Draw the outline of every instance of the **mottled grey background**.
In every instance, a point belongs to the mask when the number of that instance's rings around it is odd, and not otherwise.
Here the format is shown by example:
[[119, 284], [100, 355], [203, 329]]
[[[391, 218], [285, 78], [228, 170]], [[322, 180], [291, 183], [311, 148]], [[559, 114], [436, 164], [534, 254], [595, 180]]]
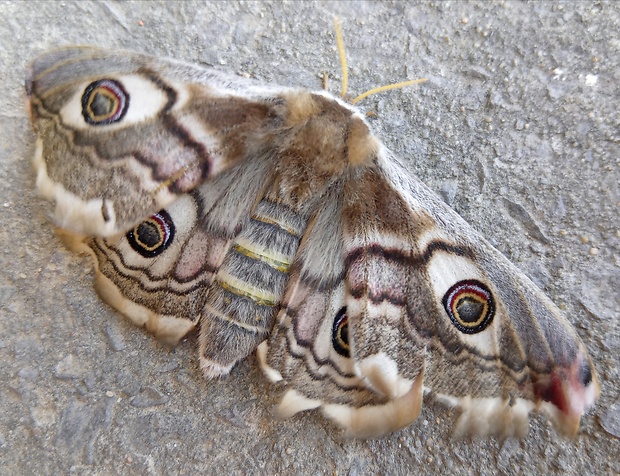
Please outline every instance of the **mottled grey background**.
[[[619, 159], [620, 7], [614, 2], [395, 2], [379, 3], [357, 2], [31, 2], [0, 2], [0, 178], [0, 240], [0, 474], [243, 474], [542, 474], [596, 475], [620, 473], [620, 337], [618, 318], [620, 303]], [[92, 289], [91, 263], [64, 250], [47, 219], [48, 207], [36, 196], [30, 161], [35, 140], [24, 107], [23, 81], [26, 64], [45, 49], [67, 44], [90, 44], [173, 57], [279, 84], [321, 88], [320, 73], [330, 72], [332, 89], [338, 90], [340, 73], [332, 25], [333, 14], [343, 21], [349, 63], [351, 91], [360, 93], [372, 87], [409, 78], [430, 77], [428, 84], [369, 98], [360, 105], [378, 115], [370, 120], [378, 136], [410, 164], [411, 169], [542, 287], [562, 307], [589, 348], [601, 377], [602, 397], [573, 442], [559, 439], [544, 420], [534, 419], [527, 439], [454, 441], [449, 437], [454, 414], [440, 407], [425, 407], [418, 422], [405, 430], [375, 441], [348, 441], [318, 414], [308, 414], [283, 422], [271, 420], [269, 390], [253, 357], [237, 367], [229, 378], [211, 383], [202, 379], [197, 367], [196, 339], [192, 335], [171, 353], [102, 304]]]

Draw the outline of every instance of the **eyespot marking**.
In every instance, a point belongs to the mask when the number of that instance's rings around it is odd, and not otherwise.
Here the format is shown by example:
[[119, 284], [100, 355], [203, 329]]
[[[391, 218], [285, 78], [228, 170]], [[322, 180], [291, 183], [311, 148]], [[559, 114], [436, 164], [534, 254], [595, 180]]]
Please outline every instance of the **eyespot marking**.
[[447, 291], [443, 298], [443, 306], [454, 325], [461, 332], [467, 334], [475, 334], [481, 332], [492, 322], [495, 312], [495, 306], [492, 294], [488, 287], [476, 280], [465, 280], [458, 282]]
[[81, 100], [82, 106], [82, 114], [86, 122], [91, 125], [108, 125], [120, 121], [125, 115], [129, 106], [129, 96], [120, 82], [110, 79], [103, 79], [91, 83], [86, 87]]
[[174, 224], [170, 216], [165, 210], [162, 210], [140, 223], [127, 233], [126, 237], [130, 245], [136, 252], [145, 257], [153, 257], [157, 256], [167, 249], [174, 239], [175, 231]]
[[348, 337], [348, 317], [346, 313], [346, 307], [344, 307], [339, 310], [335, 317], [332, 329], [332, 344], [337, 353], [345, 357], [350, 357], [350, 349]]

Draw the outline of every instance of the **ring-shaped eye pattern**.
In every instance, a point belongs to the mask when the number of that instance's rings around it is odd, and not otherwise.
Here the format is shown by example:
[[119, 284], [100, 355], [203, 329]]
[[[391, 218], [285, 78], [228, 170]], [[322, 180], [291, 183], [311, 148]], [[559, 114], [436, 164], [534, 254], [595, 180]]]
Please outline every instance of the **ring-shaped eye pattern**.
[[350, 351], [348, 335], [348, 317], [346, 313], [346, 307], [342, 307], [337, 314], [333, 322], [332, 335], [332, 344], [337, 353], [345, 357], [350, 357]]
[[114, 123], [120, 121], [124, 116], [129, 106], [129, 96], [120, 82], [110, 79], [103, 79], [91, 83], [87, 86], [82, 96], [81, 102], [82, 106], [82, 115], [87, 123], [93, 125], [105, 125]]
[[467, 334], [475, 334], [480, 332], [487, 328], [492, 321], [495, 313], [495, 306], [493, 296], [489, 288], [479, 281], [473, 280], [466, 280], [455, 283], [446, 293], [443, 298], [443, 305], [448, 315], [455, 326], [460, 332]]
[[126, 237], [129, 243], [134, 250], [141, 255], [148, 258], [157, 256], [167, 249], [174, 239], [175, 229], [173, 222], [169, 214], [164, 210], [153, 215], [139, 224], [127, 233]]

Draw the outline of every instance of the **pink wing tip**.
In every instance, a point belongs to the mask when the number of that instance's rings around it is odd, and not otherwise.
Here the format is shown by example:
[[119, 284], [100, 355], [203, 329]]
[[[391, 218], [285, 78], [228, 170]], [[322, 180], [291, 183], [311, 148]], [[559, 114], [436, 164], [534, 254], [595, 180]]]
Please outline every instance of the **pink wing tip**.
[[552, 405], [555, 409], [549, 409], [555, 426], [564, 434], [574, 435], [577, 431], [581, 417], [594, 405], [600, 393], [598, 380], [591, 363], [584, 352], [580, 352], [569, 367], [558, 367], [547, 377], [535, 382], [535, 392], [538, 400]]

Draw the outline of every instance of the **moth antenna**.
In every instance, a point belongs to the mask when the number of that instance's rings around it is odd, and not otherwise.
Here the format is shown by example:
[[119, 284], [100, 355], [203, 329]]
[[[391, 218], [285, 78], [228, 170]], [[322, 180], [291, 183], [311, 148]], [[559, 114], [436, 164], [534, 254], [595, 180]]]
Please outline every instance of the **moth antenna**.
[[[338, 17], [334, 17], [334, 25], [338, 52], [339, 54], [342, 72], [342, 83], [340, 96], [345, 99], [348, 85], [348, 70], [341, 23]], [[414, 80], [409, 80], [393, 84], [377, 87], [367, 91], [359, 95], [350, 102], [354, 104], [371, 95], [388, 90], [402, 88], [416, 84], [420, 84], [428, 81], [428, 78], [421, 78]], [[323, 86], [326, 91], [327, 89], [327, 84], [326, 77], [324, 74], [323, 81]]]
[[342, 73], [342, 78], [341, 91], [340, 95], [343, 99], [346, 95], [348, 84], [348, 70], [346, 58], [346, 53], [344, 45], [341, 22], [338, 17], [334, 17], [334, 25], [336, 37], [337, 47], [339, 55], [341, 65]]
[[428, 78], [419, 78], [421, 79], [410, 80], [388, 85], [386, 85], [374, 88], [363, 93], [358, 96], [351, 101], [351, 104], [354, 104], [369, 96], [370, 95], [389, 90], [394, 89], [406, 87], [411, 85], [423, 83], [428, 81]]
[[328, 91], [328, 74], [327, 72], [323, 72], [322, 77], [322, 83], [323, 89], [324, 91]]

